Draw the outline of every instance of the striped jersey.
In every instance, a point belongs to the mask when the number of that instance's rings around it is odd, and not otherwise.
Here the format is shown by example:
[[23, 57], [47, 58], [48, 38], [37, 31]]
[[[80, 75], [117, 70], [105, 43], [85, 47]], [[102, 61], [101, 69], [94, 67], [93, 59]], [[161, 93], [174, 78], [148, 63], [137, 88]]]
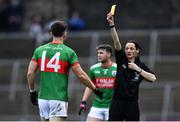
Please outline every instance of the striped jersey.
[[103, 68], [101, 65], [101, 63], [98, 63], [94, 65], [90, 68], [90, 71], [89, 76], [90, 74], [90, 79], [93, 81], [97, 88], [99, 88], [103, 93], [103, 97], [101, 100], [96, 94], [94, 97], [93, 101], [93, 105], [94, 107], [103, 108], [109, 108], [109, 107], [111, 103], [114, 90], [115, 84], [116, 73], [117, 67], [116, 63], [112, 63], [112, 65], [106, 68]]
[[46, 44], [41, 46], [36, 49], [32, 58], [32, 61], [34, 61], [38, 62], [38, 66], [40, 73], [40, 88], [38, 98], [42, 99], [53, 100], [58, 100], [67, 101], [68, 99], [68, 80], [69, 70], [71, 66], [77, 64], [78, 62], [78, 58], [76, 54], [72, 49], [67, 46], [63, 44], [49, 43]]

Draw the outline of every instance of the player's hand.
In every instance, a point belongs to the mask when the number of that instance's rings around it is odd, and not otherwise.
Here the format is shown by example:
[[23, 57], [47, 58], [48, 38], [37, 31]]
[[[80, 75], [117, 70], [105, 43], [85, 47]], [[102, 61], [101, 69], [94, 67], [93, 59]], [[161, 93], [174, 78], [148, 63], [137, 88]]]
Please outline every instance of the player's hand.
[[79, 110], [78, 114], [81, 115], [82, 110], [85, 110], [86, 108], [86, 101], [81, 101], [79, 108]]
[[93, 91], [101, 100], [103, 97], [103, 92], [102, 92], [97, 88]]
[[114, 25], [114, 18], [112, 14], [110, 13], [108, 13], [107, 16], [107, 21], [108, 21], [110, 26]]
[[36, 91], [32, 91], [34, 92], [30, 92], [31, 102], [33, 105], [38, 105], [38, 93], [37, 95]]
[[131, 69], [136, 70], [134, 71], [141, 72], [142, 70], [142, 69], [134, 63], [132, 62], [130, 63], [128, 63], [128, 67]]

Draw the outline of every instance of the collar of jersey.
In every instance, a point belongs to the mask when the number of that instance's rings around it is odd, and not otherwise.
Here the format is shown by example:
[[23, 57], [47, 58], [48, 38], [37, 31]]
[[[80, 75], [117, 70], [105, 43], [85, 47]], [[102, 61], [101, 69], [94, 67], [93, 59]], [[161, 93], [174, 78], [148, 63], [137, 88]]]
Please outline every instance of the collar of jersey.
[[113, 62], [112, 60], [111, 63], [109, 65], [105, 66], [104, 67], [101, 63], [101, 67], [103, 68], [107, 68], [111, 66], [112, 66]]
[[64, 43], [58, 42], [51, 42], [51, 44], [62, 44]]

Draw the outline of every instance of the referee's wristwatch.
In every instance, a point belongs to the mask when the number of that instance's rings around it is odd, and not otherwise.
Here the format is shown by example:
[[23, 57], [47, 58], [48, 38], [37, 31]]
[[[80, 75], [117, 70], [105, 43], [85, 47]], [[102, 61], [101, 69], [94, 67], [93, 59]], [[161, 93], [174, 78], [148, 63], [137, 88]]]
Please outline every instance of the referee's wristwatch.
[[142, 68], [139, 67], [137, 71], [139, 74], [142, 72]]

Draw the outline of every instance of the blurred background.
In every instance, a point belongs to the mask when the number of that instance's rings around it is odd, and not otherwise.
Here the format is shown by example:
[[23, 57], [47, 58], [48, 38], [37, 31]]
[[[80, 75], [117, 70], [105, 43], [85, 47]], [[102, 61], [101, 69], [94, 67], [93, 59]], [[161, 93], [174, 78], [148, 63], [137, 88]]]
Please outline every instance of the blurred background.
[[[140, 44], [143, 50], [140, 54], [147, 65], [156, 73], [157, 79], [156, 83], [150, 84], [152, 83], [143, 82], [140, 87], [140, 93], [139, 97], [141, 116], [141, 121], [156, 120], [180, 120], [180, 70], [180, 14], [180, 0], [174, 0], [111, 0], [0, 0], [0, 99], [0, 121], [12, 120], [21, 121], [40, 120], [37, 107], [32, 105], [29, 98], [29, 93], [27, 83], [26, 75], [28, 64], [31, 59], [34, 49], [40, 45], [52, 41], [48, 33], [50, 23], [54, 20], [58, 19], [67, 21], [69, 26], [68, 37], [65, 43], [76, 51], [79, 57], [79, 60], [84, 70], [88, 73], [89, 67], [93, 64], [97, 62], [96, 55], [96, 45], [103, 43], [107, 43], [112, 45], [112, 41], [108, 24], [106, 20], [106, 15], [112, 4], [116, 3], [117, 5], [115, 16], [115, 22], [119, 35], [124, 45], [127, 40], [132, 39], [137, 40]], [[79, 105], [85, 88], [70, 71], [69, 82], [69, 115], [68, 120], [85, 120], [92, 100], [88, 100], [88, 109], [80, 116], [78, 116]], [[37, 89], [38, 89], [39, 82], [38, 73], [36, 77]]]

